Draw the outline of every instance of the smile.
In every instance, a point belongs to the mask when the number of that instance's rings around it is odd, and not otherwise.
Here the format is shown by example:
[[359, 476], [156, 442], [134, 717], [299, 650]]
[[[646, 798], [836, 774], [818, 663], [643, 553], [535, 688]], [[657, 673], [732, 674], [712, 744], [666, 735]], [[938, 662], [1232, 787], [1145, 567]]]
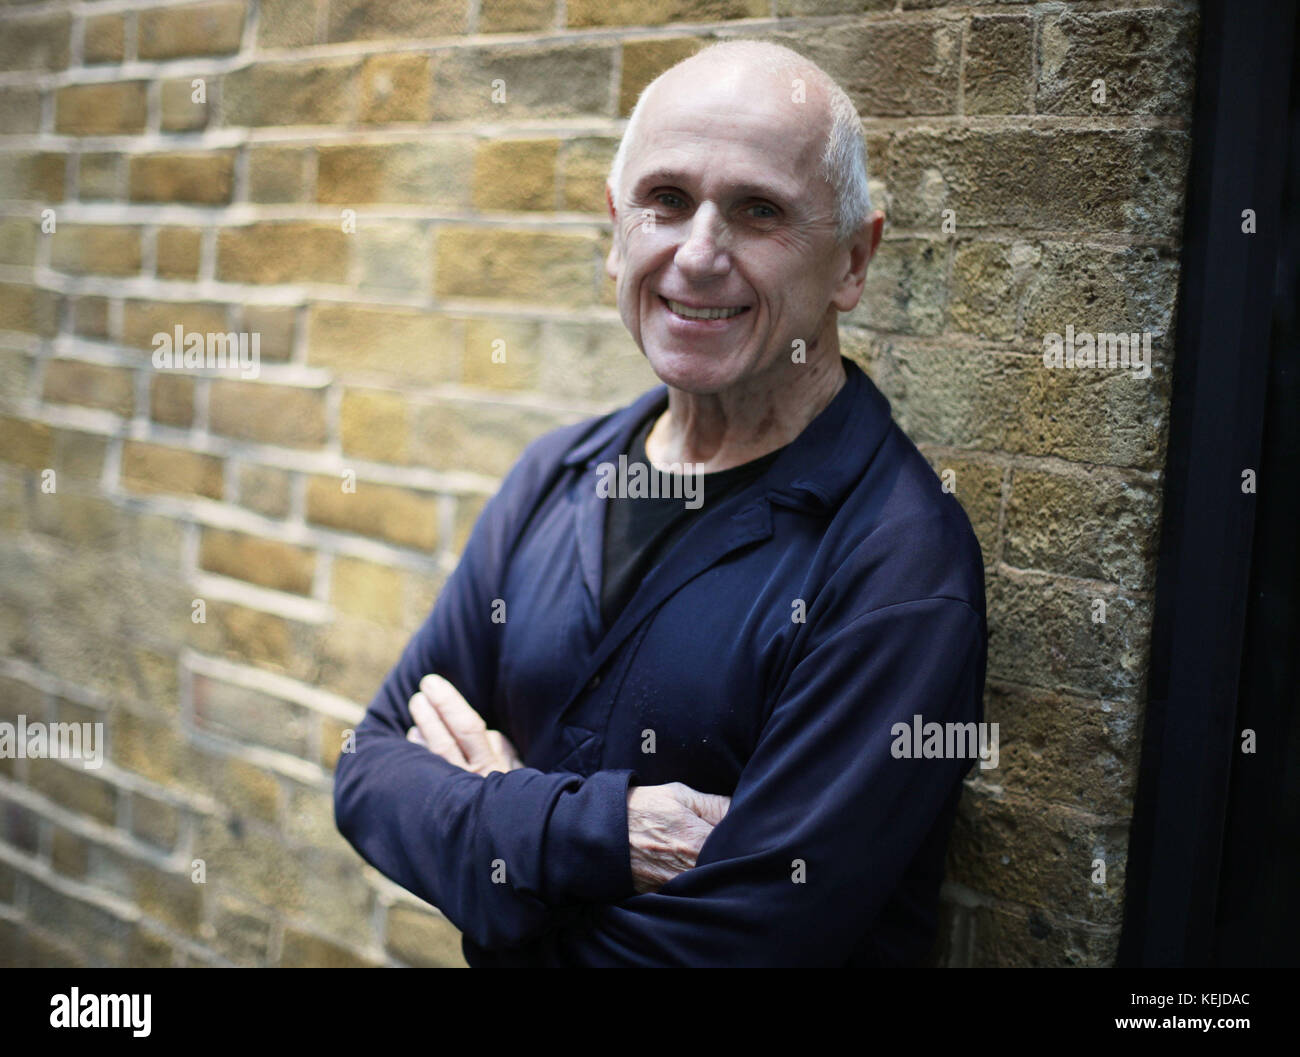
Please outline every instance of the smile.
[[685, 319], [698, 320], [716, 320], [729, 319], [748, 311], [750, 306], [693, 308], [682, 303], [661, 296], [661, 300], [666, 304], [673, 313]]

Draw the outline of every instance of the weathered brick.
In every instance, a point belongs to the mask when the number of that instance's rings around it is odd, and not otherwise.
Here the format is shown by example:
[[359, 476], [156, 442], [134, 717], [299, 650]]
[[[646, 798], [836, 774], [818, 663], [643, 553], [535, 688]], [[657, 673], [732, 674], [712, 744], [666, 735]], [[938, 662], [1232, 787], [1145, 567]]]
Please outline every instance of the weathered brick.
[[154, 338], [155, 334], [165, 334], [174, 340], [175, 326], [181, 326], [184, 332], [229, 332], [226, 305], [207, 302], [177, 302], [128, 300], [124, 302], [121, 340], [125, 344], [152, 352], [155, 348]]
[[[213, 78], [188, 78], [166, 79], [161, 83], [160, 100], [160, 126], [163, 131], [177, 132], [199, 130], [207, 126], [210, 109], [210, 94], [216, 84]], [[196, 80], [204, 80], [202, 89], [195, 85]]]
[[553, 0], [481, 0], [478, 27], [480, 33], [504, 32], [550, 28], [555, 24], [556, 12]]
[[[611, 116], [610, 86], [615, 58], [612, 45], [583, 43], [527, 47], [519, 46], [469, 47], [439, 54], [435, 60], [432, 120], [505, 120], [583, 116]], [[494, 101], [493, 81], [504, 81], [505, 95], [503, 102]]]
[[223, 462], [216, 457], [139, 441], [126, 441], [122, 453], [122, 479], [124, 485], [135, 491], [188, 494], [220, 499], [223, 491]]
[[537, 358], [537, 385], [541, 391], [568, 399], [575, 397], [600, 401], [622, 402], [629, 402], [659, 382], [646, 359], [621, 323], [559, 322], [555, 321], [543, 327]]
[[198, 228], [166, 227], [158, 229], [156, 244], [156, 265], [159, 278], [193, 279], [197, 277], [200, 262], [201, 232]]
[[771, 12], [766, 0], [665, 0], [569, 0], [566, 6], [568, 27], [659, 25], [672, 22], [709, 22], [749, 18], [766, 18]]
[[1029, 112], [1032, 74], [1032, 22], [1027, 16], [974, 16], [970, 23], [965, 70], [964, 107], [968, 114], [1016, 114]]
[[359, 64], [354, 58], [329, 60], [258, 64], [227, 73], [222, 82], [222, 111], [225, 124], [233, 126], [307, 125], [326, 125], [344, 123], [351, 120], [357, 97], [356, 83]]
[[295, 659], [302, 658], [309, 647], [305, 636], [296, 635], [297, 625], [284, 618], [235, 604], [209, 600], [205, 623], [191, 624], [187, 629], [196, 648], [249, 663], [288, 669]]
[[169, 968], [173, 966], [175, 958], [175, 952], [166, 938], [150, 930], [149, 926], [136, 923], [129, 936], [126, 963], [133, 968]]
[[622, 63], [619, 96], [619, 117], [626, 117], [630, 115], [642, 91], [663, 72], [699, 51], [705, 42], [693, 37], [677, 37], [625, 42], [622, 49]]
[[385, 55], [372, 55], [365, 59], [361, 71], [361, 93], [359, 120], [367, 125], [430, 120], [431, 76], [428, 56], [400, 53]]
[[373, 967], [374, 963], [336, 943], [310, 934], [293, 927], [286, 927], [283, 942], [279, 965], [288, 968], [362, 968]]
[[53, 236], [51, 263], [55, 269], [75, 274], [91, 273], [115, 276], [137, 275], [141, 267], [141, 230], [134, 227], [64, 223], [59, 225]]
[[108, 337], [108, 298], [96, 296], [81, 296], [75, 299], [73, 314], [73, 329], [78, 335], [102, 338]]
[[197, 932], [202, 913], [202, 902], [205, 885], [194, 882], [191, 873], [168, 873], [149, 865], [137, 864], [132, 871], [134, 900], [143, 913], [183, 934], [193, 935]]
[[854, 310], [845, 318], [845, 322], [870, 326], [873, 330], [922, 335], [937, 335], [945, 329], [948, 290], [947, 275], [947, 249], [943, 243], [919, 239], [883, 241], [870, 264], [862, 297]]
[[144, 132], [146, 117], [146, 81], [121, 81], [67, 86], [59, 88], [56, 93], [55, 132], [73, 135], [122, 135]]
[[[302, 757], [307, 756], [310, 747], [309, 734], [315, 725], [314, 720], [302, 706], [253, 690], [196, 674], [193, 678], [194, 720], [200, 728], [215, 734]], [[290, 560], [296, 564], [301, 561], [296, 554]]]
[[400, 902], [390, 908], [387, 915], [385, 931], [387, 952], [400, 960], [415, 967], [461, 967], [466, 965], [461, 950], [461, 935], [454, 925], [439, 915]]
[[212, 383], [209, 396], [209, 421], [211, 431], [242, 439], [297, 448], [318, 447], [326, 440], [324, 390], [249, 382], [217, 380]]
[[561, 208], [566, 211], [606, 213], [605, 182], [617, 148], [617, 141], [611, 138], [589, 137], [567, 141], [562, 150], [560, 165], [562, 192]]
[[1083, 478], [1015, 469], [1007, 511], [1007, 545], [1005, 560], [1014, 566], [1113, 582], [1130, 588], [1145, 589], [1151, 585], [1160, 516], [1159, 491], [1150, 480], [1126, 480], [1097, 471]]
[[996, 784], [1006, 792], [1042, 801], [1118, 815], [1131, 815], [1140, 745], [1140, 717], [1135, 709], [996, 682], [987, 687], [985, 721], [998, 724], [998, 768], [971, 773]]
[[1182, 131], [1163, 129], [1098, 130], [1081, 128], [1025, 129], [909, 129], [896, 133], [891, 143], [887, 175], [894, 222], [902, 226], [931, 227], [938, 233], [943, 209], [953, 209], [958, 233], [971, 227], [1008, 226], [1043, 230], [1116, 231], [1131, 236], [1177, 237], [1181, 220], [1181, 190], [1186, 175], [1188, 138]]
[[230, 201], [233, 182], [235, 151], [205, 151], [131, 155], [129, 172], [129, 193], [132, 201], [151, 202], [186, 202], [204, 204], [220, 204]]
[[263, 203], [300, 202], [305, 200], [307, 175], [312, 153], [307, 148], [276, 146], [250, 146], [248, 150], [248, 196], [250, 201]]
[[78, 196], [82, 201], [97, 200], [120, 200], [123, 196], [124, 182], [123, 175], [125, 166], [123, 156], [115, 152], [84, 152], [78, 156], [78, 171], [77, 182]]
[[962, 31], [958, 23], [946, 20], [854, 22], [815, 28], [757, 34], [760, 39], [791, 47], [816, 62], [841, 85], [860, 113], [879, 117], [950, 114], [956, 112]]
[[245, 465], [240, 468], [239, 483], [241, 504], [269, 517], [284, 517], [289, 513], [291, 477], [286, 471], [272, 467], [253, 465]]
[[343, 492], [343, 478], [313, 477], [308, 479], [307, 502], [307, 520], [315, 524], [385, 539], [397, 544], [427, 551], [433, 550], [437, 542], [437, 502], [434, 496], [408, 489], [357, 480], [354, 492]]
[[317, 200], [324, 203], [355, 205], [376, 202], [420, 204], [434, 209], [457, 209], [467, 205], [472, 169], [472, 147], [468, 139], [440, 139], [436, 141], [322, 146], [319, 150]]
[[36, 240], [39, 230], [38, 225], [32, 219], [23, 217], [0, 218], [0, 263], [26, 267], [31, 267], [35, 261]]
[[43, 399], [55, 403], [65, 403], [109, 410], [123, 417], [130, 417], [134, 412], [134, 373], [128, 369], [64, 359], [53, 359], [48, 362], [45, 373]]
[[942, 480], [948, 471], [953, 492], [969, 518], [980, 544], [986, 569], [993, 569], [1000, 559], [1001, 551], [999, 529], [1001, 505], [1003, 470], [1000, 466], [948, 453], [929, 455], [929, 461]]
[[510, 300], [580, 306], [595, 303], [598, 271], [601, 265], [598, 241], [591, 235], [470, 227], [443, 226], [437, 233], [435, 288], [438, 297], [462, 297]]
[[141, 59], [165, 59], [185, 56], [227, 54], [238, 51], [245, 13], [245, 3], [216, 0], [212, 2], [148, 9], [137, 13], [138, 54]]
[[466, 347], [462, 378], [466, 384], [488, 388], [508, 390], [525, 390], [538, 387], [542, 355], [539, 324], [529, 321], [472, 318], [465, 321]]
[[309, 323], [308, 363], [331, 368], [344, 377], [376, 375], [410, 384], [424, 384], [457, 379], [460, 369], [460, 348], [463, 343], [463, 334], [459, 327], [446, 317], [425, 312], [344, 305], [315, 304], [311, 307]]
[[44, 202], [61, 202], [64, 194], [65, 157], [56, 153], [0, 152], [0, 185], [5, 188], [6, 197], [15, 199]]
[[39, 88], [26, 86], [2, 86], [0, 90], [0, 135], [33, 133], [39, 130], [41, 107], [41, 92]]
[[208, 884], [215, 883], [226, 891], [274, 908], [282, 913], [298, 909], [302, 899], [302, 872], [290, 850], [276, 837], [267, 834], [262, 828], [249, 825], [228, 824], [220, 819], [206, 819], [201, 826], [195, 840], [194, 855], [206, 859]]
[[259, 48], [299, 47], [316, 43], [319, 14], [327, 0], [262, 0], [259, 6], [258, 43]]
[[315, 567], [315, 556], [312, 551], [281, 542], [229, 531], [205, 528], [201, 537], [199, 560], [200, 568], [271, 588], [305, 595], [310, 594]]
[[[1198, 18], [1195, 9], [1054, 12], [1043, 19], [1040, 34], [1036, 106], [1039, 113], [1094, 115], [1126, 113], [1171, 115], [1191, 119]], [[1105, 81], [1105, 103], [1094, 102], [1094, 81]]]
[[[978, 890], [1029, 907], [1056, 909], [1068, 902], [1077, 918], [1101, 924], [1118, 924], [1122, 909], [1128, 821], [1116, 821], [1060, 807], [976, 792], [968, 787], [960, 802], [949, 851], [950, 871]], [[1107, 884], [1101, 885], [1091, 882], [1094, 858], [1107, 862]]]
[[464, 33], [467, 27], [468, 8], [459, 0], [330, 0], [327, 42], [390, 39], [428, 38]]
[[[118, 795], [115, 786], [83, 767], [84, 761], [71, 760], [67, 763], [54, 759], [46, 759], [32, 762], [28, 769], [29, 783], [35, 790], [55, 803], [78, 814], [88, 816], [111, 826], [116, 820]], [[89, 759], [89, 745], [82, 742], [81, 749], [86, 759]]]
[[474, 158], [473, 205], [477, 210], [553, 210], [555, 202], [555, 180], [559, 141], [554, 139], [517, 140], [506, 139], [485, 142], [479, 146]]
[[88, 64], [121, 62], [124, 56], [125, 18], [122, 14], [105, 14], [90, 17], [85, 20], [83, 49], [84, 61]]
[[61, 70], [68, 66], [71, 19], [67, 13], [58, 13], [5, 20], [4, 33], [0, 35], [0, 70]]
[[126, 922], [99, 906], [58, 891], [35, 878], [28, 878], [27, 921], [56, 935], [77, 937], [76, 945], [78, 952], [89, 966], [108, 967], [121, 964], [129, 926]]
[[278, 283], [309, 281], [342, 283], [347, 277], [347, 237], [340, 228], [305, 222], [264, 223], [223, 229], [219, 232], [217, 247], [217, 274], [220, 279], [233, 282]]
[[402, 573], [398, 570], [359, 559], [337, 556], [333, 563], [330, 601], [337, 608], [352, 615], [390, 626], [401, 626], [401, 583]]
[[358, 267], [358, 285], [364, 289], [394, 291], [413, 294], [426, 292], [430, 284], [432, 262], [429, 250], [431, 239], [427, 224], [420, 222], [405, 223], [368, 223], [359, 228], [354, 238], [354, 252]]
[[261, 357], [264, 361], [285, 361], [291, 359], [298, 312], [297, 306], [255, 305], [246, 303], [243, 307], [243, 329], [251, 335], [258, 334]]
[[192, 425], [194, 409], [194, 382], [192, 378], [175, 374], [158, 373], [151, 378], [150, 395], [150, 417], [158, 423], [187, 429]]
[[79, 835], [60, 826], [55, 826], [51, 846], [51, 866], [58, 874], [78, 879], [84, 879], [88, 868], [88, 842]]
[[67, 429], [55, 429], [53, 433], [54, 441], [54, 465], [60, 475], [94, 482], [99, 479], [108, 445], [108, 439], [100, 435]]
[[42, 498], [32, 511], [31, 527], [35, 530], [60, 539], [83, 550], [105, 550], [117, 546], [121, 525], [120, 511], [108, 499], [69, 492], [56, 492]]
[[405, 463], [409, 460], [407, 440], [409, 429], [407, 403], [401, 395], [389, 391], [348, 388], [344, 393], [341, 407], [340, 426], [342, 448], [345, 455], [385, 462]]
[[12, 330], [52, 337], [57, 331], [57, 295], [52, 291], [11, 283], [0, 283], [0, 330]]
[[174, 847], [180, 833], [181, 811], [173, 804], [136, 790], [131, 796], [131, 831], [134, 836], [155, 846], [168, 850]]
[[217, 897], [212, 913], [213, 923], [213, 934], [209, 941], [213, 947], [225, 956], [242, 965], [253, 966], [264, 964], [269, 948], [271, 925], [270, 917], [257, 912], [256, 908], [231, 899], [224, 894]]
[[33, 470], [38, 470], [52, 466], [53, 448], [52, 430], [44, 424], [7, 416], [0, 416], [0, 459]]

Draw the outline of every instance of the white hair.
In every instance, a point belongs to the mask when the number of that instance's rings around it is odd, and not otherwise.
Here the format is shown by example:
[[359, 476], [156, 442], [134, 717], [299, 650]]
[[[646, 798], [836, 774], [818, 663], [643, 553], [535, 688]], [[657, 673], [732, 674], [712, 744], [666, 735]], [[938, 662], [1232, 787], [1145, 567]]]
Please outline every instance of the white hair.
[[858, 229], [871, 213], [866, 161], [866, 147], [859, 115], [847, 93], [815, 63], [789, 48], [768, 42], [741, 39], [720, 42], [705, 48], [660, 74], [642, 90], [631, 114], [608, 175], [608, 180], [615, 202], [619, 200], [620, 182], [629, 146], [635, 139], [643, 112], [643, 105], [653, 87], [665, 76], [683, 63], [708, 57], [717, 60], [739, 58], [767, 73], [781, 73], [794, 69], [810, 72], [828, 94], [831, 123], [820, 165], [820, 175], [833, 187], [835, 202], [836, 239], [843, 244]]

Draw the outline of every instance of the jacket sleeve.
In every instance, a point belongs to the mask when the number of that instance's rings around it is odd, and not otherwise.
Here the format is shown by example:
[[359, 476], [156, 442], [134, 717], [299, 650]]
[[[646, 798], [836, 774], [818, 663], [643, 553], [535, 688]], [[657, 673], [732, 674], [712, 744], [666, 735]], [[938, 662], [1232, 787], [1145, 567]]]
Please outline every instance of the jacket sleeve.
[[378, 691], [356, 731], [354, 751], [341, 754], [334, 776], [335, 825], [363, 858], [390, 879], [440, 909], [470, 940], [489, 945], [521, 944], [551, 924], [553, 909], [586, 900], [615, 902], [633, 894], [625, 799], [632, 771], [602, 771], [587, 778], [526, 768], [482, 777], [455, 766], [404, 738], [413, 722], [407, 705], [423, 675], [436, 672], [451, 681], [491, 727], [499, 725], [491, 712], [501, 626], [489, 619], [513, 540], [543, 481], [535, 459], [523, 458], [482, 511], [460, 560], [432, 611]]
[[973, 723], [981, 718], [987, 636], [982, 615], [964, 601], [936, 598], [896, 604], [859, 615], [808, 649], [790, 674], [737, 785], [728, 814], [706, 839], [696, 865], [655, 892], [600, 906], [586, 906], [536, 940], [513, 949], [480, 949], [470, 936], [465, 948], [476, 965], [637, 966], [674, 965], [842, 965], [880, 911], [972, 762], [970, 758], [903, 758], [890, 750], [901, 740], [892, 728], [902, 722], [911, 732], [914, 721]]

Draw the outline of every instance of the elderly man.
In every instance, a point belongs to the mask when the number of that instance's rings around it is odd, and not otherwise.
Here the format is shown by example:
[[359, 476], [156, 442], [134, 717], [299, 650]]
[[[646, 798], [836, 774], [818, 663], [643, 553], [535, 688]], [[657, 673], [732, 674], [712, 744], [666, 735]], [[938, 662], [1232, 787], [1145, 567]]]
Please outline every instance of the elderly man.
[[622, 319], [663, 384], [617, 412], [558, 430], [532, 443], [486, 507], [434, 609], [378, 693], [336, 773], [336, 823], [358, 852], [390, 878], [441, 909], [461, 930], [471, 965], [906, 965], [923, 963], [932, 946], [945, 847], [970, 755], [919, 752], [900, 731], [980, 721], [986, 647], [982, 561], [967, 518], [890, 416], [888, 402], [839, 348], [836, 317], [857, 305], [884, 220], [869, 208], [860, 124], [850, 100], [820, 69], [787, 48], [735, 41], [709, 48], [666, 72], [641, 95], [606, 186], [615, 239], [608, 261]]

